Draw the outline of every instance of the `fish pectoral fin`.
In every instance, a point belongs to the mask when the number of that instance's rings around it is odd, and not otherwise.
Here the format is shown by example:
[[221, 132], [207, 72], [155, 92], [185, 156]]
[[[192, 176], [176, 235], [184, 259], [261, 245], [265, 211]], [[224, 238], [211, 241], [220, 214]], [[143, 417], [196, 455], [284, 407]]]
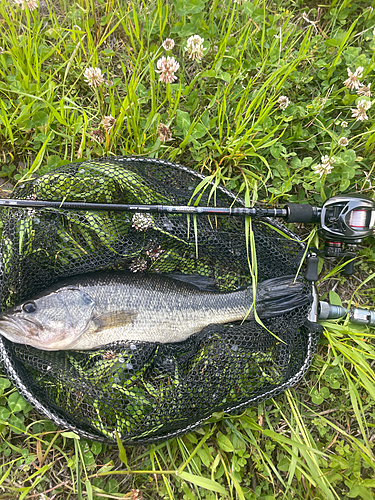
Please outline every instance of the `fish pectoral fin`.
[[126, 325], [132, 323], [136, 318], [138, 314], [137, 312], [129, 310], [119, 310], [121, 311], [103, 313], [93, 317], [92, 322], [95, 327], [95, 331], [98, 332], [107, 329]]

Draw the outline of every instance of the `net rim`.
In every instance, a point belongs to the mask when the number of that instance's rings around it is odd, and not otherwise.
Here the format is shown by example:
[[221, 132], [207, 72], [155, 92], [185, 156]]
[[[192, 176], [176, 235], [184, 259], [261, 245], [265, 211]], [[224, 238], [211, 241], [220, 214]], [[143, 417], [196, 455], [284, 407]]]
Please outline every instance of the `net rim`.
[[[60, 428], [72, 431], [83, 438], [112, 445], [116, 444], [116, 438], [110, 439], [99, 433], [89, 432], [76, 426], [42, 403], [30, 389], [12, 359], [12, 343], [0, 335], [0, 357], [4, 371], [16, 388], [38, 413], [50, 420]], [[306, 356], [297, 373], [293, 374], [287, 381], [263, 394], [255, 396], [227, 410], [220, 410], [229, 414], [281, 393], [288, 387], [298, 382], [306, 372], [310, 364], [311, 359], [314, 353], [314, 347], [316, 334], [311, 328], [307, 328], [308, 332], [306, 339], [307, 345]], [[184, 165], [166, 160], [133, 156], [117, 156], [115, 157], [102, 157], [97, 159], [73, 163], [73, 165], [96, 163], [104, 161], [123, 164], [130, 163], [149, 164], [165, 166], [185, 172], [201, 181], [207, 177]], [[123, 442], [132, 445], [140, 445], [168, 440], [192, 430], [200, 426], [212, 416], [212, 414], [180, 429], [162, 435], [146, 438], [122, 439]], [[295, 234], [276, 220], [270, 217], [265, 217], [261, 219], [298, 243], [303, 251], [306, 247], [305, 243]], [[245, 207], [245, 202], [243, 198], [233, 193], [221, 185], [216, 185], [216, 189], [235, 202]], [[208, 185], [213, 186], [216, 184], [212, 181]], [[60, 169], [56, 169], [51, 172], [57, 173]]]

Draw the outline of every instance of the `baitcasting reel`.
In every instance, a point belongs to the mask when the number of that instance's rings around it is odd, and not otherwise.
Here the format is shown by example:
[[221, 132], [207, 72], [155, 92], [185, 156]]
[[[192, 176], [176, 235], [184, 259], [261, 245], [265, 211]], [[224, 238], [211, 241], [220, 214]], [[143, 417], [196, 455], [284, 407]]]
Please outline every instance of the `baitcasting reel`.
[[326, 257], [343, 258], [348, 261], [343, 270], [344, 276], [353, 274], [353, 260], [357, 245], [361, 243], [363, 239], [374, 234], [375, 216], [375, 201], [365, 196], [353, 194], [335, 196], [327, 200], [321, 209], [308, 205], [301, 210], [306, 205], [289, 204], [287, 207], [290, 215], [286, 218], [288, 222], [320, 222], [319, 234], [326, 241], [324, 251], [317, 251], [312, 249], [307, 260], [307, 278], [314, 282], [317, 278], [318, 254]]
[[[355, 195], [348, 196], [336, 196], [328, 200], [322, 207], [320, 235], [326, 240], [324, 252], [326, 257], [343, 257], [347, 260], [352, 259], [355, 255], [356, 246], [366, 237], [372, 235], [375, 221], [375, 206], [374, 201], [366, 197]], [[343, 274], [349, 275], [353, 273], [353, 262], [352, 260], [344, 267]]]

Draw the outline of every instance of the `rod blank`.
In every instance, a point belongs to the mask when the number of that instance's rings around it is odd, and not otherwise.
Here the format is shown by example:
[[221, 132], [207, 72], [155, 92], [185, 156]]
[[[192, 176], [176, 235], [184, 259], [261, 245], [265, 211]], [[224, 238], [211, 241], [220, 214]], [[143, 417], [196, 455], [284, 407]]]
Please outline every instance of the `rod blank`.
[[225, 216], [229, 215], [238, 216], [248, 216], [257, 218], [266, 217], [275, 217], [288, 218], [288, 210], [284, 209], [258, 208], [260, 207], [248, 208], [237, 207], [233, 208], [213, 207], [189, 206], [159, 205], [121, 204], [100, 203], [66, 202], [42, 200], [27, 200], [5, 199], [0, 199], [0, 207], [27, 208], [47, 208], [77, 210], [100, 211], [115, 211], [148, 212], [182, 214], [220, 215]]

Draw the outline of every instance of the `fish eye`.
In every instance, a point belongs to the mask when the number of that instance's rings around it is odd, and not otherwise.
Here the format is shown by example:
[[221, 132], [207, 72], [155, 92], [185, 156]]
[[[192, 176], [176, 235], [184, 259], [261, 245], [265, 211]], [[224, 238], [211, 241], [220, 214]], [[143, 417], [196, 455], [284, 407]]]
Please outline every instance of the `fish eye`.
[[36, 306], [35, 302], [31, 301], [30, 302], [26, 302], [22, 307], [23, 311], [27, 313], [31, 313], [35, 311], [36, 310]]

